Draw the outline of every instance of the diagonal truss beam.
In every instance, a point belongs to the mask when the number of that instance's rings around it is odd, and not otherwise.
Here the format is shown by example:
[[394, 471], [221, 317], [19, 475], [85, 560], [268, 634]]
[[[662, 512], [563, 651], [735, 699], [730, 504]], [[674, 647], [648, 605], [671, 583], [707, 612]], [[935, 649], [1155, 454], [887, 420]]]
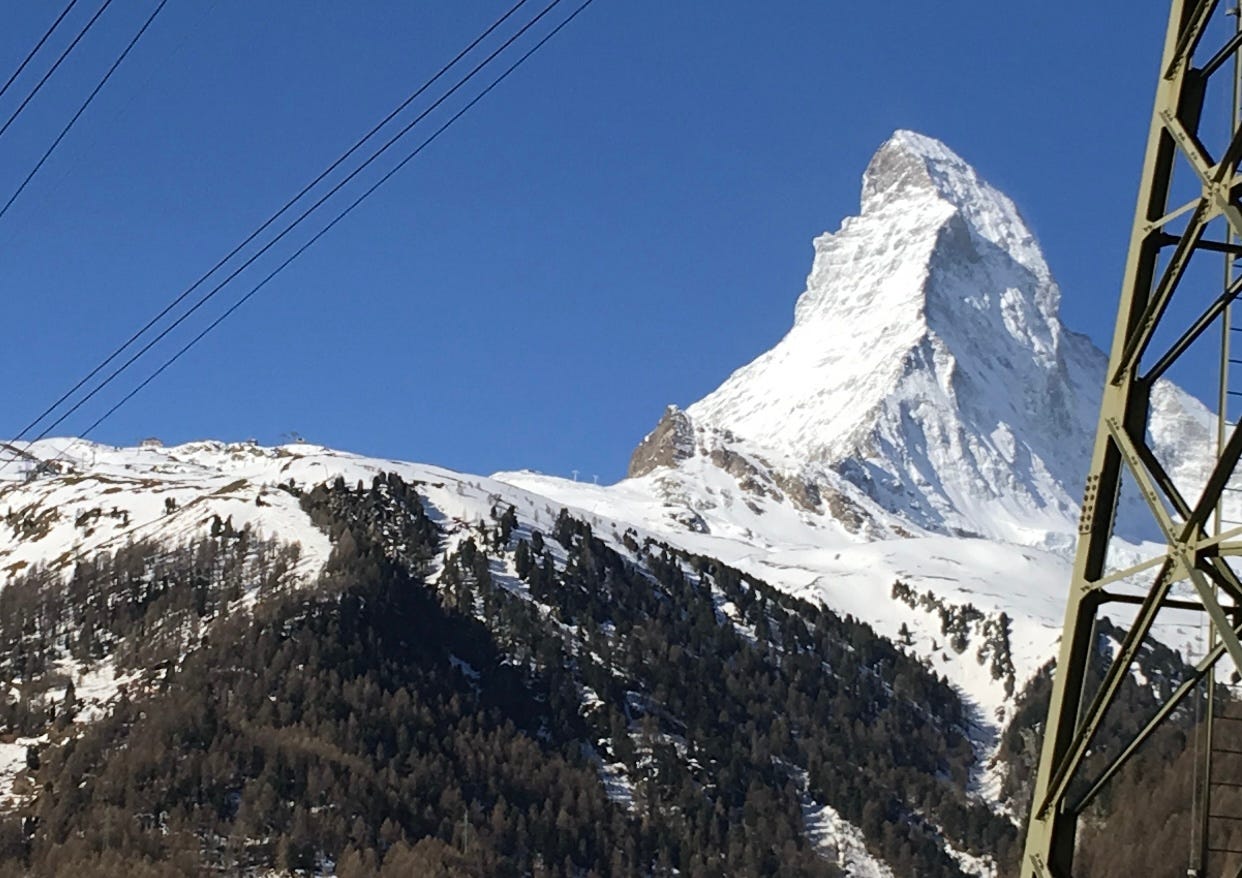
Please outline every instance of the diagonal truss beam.
[[1173, 293], [1188, 267], [1192, 254], [1205, 233], [1210, 216], [1209, 206], [1206, 199], [1200, 199], [1193, 212], [1186, 229], [1177, 240], [1174, 251], [1155, 291], [1148, 300], [1140, 318], [1138, 330], [1130, 335], [1120, 359], [1113, 371], [1112, 381], [1114, 385], [1120, 384], [1135, 370], [1171, 300]]
[[1128, 631], [1113, 660], [1106, 670], [1104, 680], [1092, 701], [1080, 726], [1072, 746], [1055, 768], [1052, 779], [1045, 793], [1039, 799], [1031, 814], [1038, 819], [1046, 819], [1057, 804], [1064, 799], [1090, 749], [1101, 724], [1155, 619], [1172, 585], [1173, 577], [1166, 575], [1168, 564], [1167, 559], [1157, 578], [1157, 586], [1150, 591], [1141, 605], [1136, 622]]
[[1161, 377], [1175, 364], [1204, 333], [1221, 319], [1229, 305], [1242, 293], [1242, 277], [1229, 285], [1196, 319], [1170, 347], [1168, 351], [1160, 358], [1142, 378], [1144, 382], [1149, 384]]
[[1166, 58], [1164, 66], [1164, 79], [1171, 79], [1184, 67], [1203, 36], [1204, 31], [1217, 5], [1217, 0], [1196, 0], [1188, 4], [1175, 3], [1173, 13], [1184, 15], [1184, 19], [1178, 28], [1177, 40], [1174, 50], [1170, 53], [1166, 51]]
[[1143, 231], [1147, 233], [1162, 229], [1194, 210], [1200, 205], [1201, 197], [1196, 197], [1160, 217], [1145, 224]]
[[[1224, 610], [1217, 600], [1206, 575], [1198, 566], [1197, 543], [1208, 538], [1203, 529], [1208, 517], [1218, 504], [1223, 489], [1242, 455], [1242, 427], [1235, 427], [1195, 506], [1190, 508], [1147, 448], [1135, 442], [1116, 417], [1105, 417], [1104, 424], [1128, 469], [1136, 479], [1140, 492], [1170, 546], [1169, 552], [1162, 561], [1156, 582], [1141, 605], [1137, 618], [1107, 670], [1104, 681], [1087, 711], [1074, 745], [1056, 768], [1051, 784], [1035, 810], [1036, 816], [1046, 816], [1053, 803], [1064, 797], [1087, 755], [1102, 722], [1177, 578], [1190, 578], [1206, 611], [1217, 625], [1231, 657], [1242, 668], [1242, 647]], [[1165, 507], [1167, 501], [1185, 518], [1180, 528]], [[1223, 570], [1212, 566], [1213, 580], [1228, 582]], [[1158, 473], [1148, 472], [1153, 463]]]

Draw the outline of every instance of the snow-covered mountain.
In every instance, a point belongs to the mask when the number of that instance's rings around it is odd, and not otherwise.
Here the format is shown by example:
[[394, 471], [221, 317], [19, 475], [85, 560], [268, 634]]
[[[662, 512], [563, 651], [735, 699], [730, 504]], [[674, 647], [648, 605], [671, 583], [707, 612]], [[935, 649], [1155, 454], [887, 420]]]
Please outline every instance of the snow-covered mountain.
[[[860, 214], [818, 238], [806, 289], [797, 300], [793, 327], [781, 341], [684, 412], [690, 424], [715, 434], [813, 470], [831, 485], [838, 475], [912, 530], [977, 535], [1028, 545], [1059, 544], [1061, 535], [1073, 532], [1098, 409], [1106, 358], [1087, 337], [1066, 330], [1058, 316], [1061, 293], [1035, 240], [1013, 203], [940, 141], [901, 130], [878, 150], [863, 177]], [[1157, 388], [1155, 438], [1183, 450], [1207, 437], [1208, 411], [1174, 387], [1166, 383]], [[1125, 510], [1122, 525], [1133, 536], [1146, 535], [1138, 510]], [[1184, 463], [1197, 472], [1199, 460]]]
[[819, 236], [806, 290], [796, 302], [794, 326], [783, 340], [686, 411], [692, 421], [836, 470], [891, 512], [932, 531], [974, 533], [1027, 543], [1037, 531], [1061, 531], [1072, 517], [1097, 408], [1101, 356], [1087, 339], [1065, 332], [1057, 317], [1060, 293], [1038, 247], [1012, 202], [939, 142], [903, 130], [881, 146], [864, 174], [860, 216], [847, 218], [837, 232]]
[[[343, 476], [351, 482], [387, 468], [429, 485], [457, 485], [431, 501], [447, 518], [479, 519], [499, 497], [526, 516], [563, 505], [622, 531], [628, 526], [736, 565], [768, 581], [873, 623], [890, 637], [909, 629], [915, 649], [935, 659], [991, 718], [1004, 711], [1014, 680], [997, 678], [968, 652], [949, 650], [935, 612], [911, 608], [890, 593], [899, 579], [949, 605], [979, 609], [978, 634], [1005, 613], [1018, 683], [1050, 655], [1059, 627], [1082, 487], [1106, 360], [1088, 338], [1065, 329], [1058, 315], [1060, 292], [1037, 243], [1014, 204], [943, 143], [901, 130], [880, 147], [863, 175], [860, 213], [816, 239], [813, 266], [794, 308], [794, 325], [780, 342], [684, 411], [672, 406], [635, 452], [628, 478], [613, 486], [588, 485], [528, 472], [502, 473], [489, 480], [411, 464], [372, 460], [299, 444], [275, 449], [205, 442], [174, 448], [120, 449], [50, 440], [30, 450], [34, 458], [60, 458], [65, 472], [23, 481], [32, 463], [19, 459], [0, 474], [0, 569], [11, 574], [39, 561], [62, 565], [96, 548], [145, 535], [184, 537], [207, 527], [216, 516], [303, 543], [303, 566], [308, 577], [326, 557], [327, 545], [286, 493], [273, 487], [291, 478], [301, 484]], [[1190, 488], [1206, 471], [1212, 433], [1210, 414], [1197, 400], [1165, 382], [1153, 394], [1153, 440], [1175, 476]], [[1118, 513], [1122, 528], [1138, 540], [1152, 531], [1136, 497]]]
[[[889, 599], [893, 579], [1012, 622], [1014, 659], [1019, 680], [1051, 655], [1059, 630], [1083, 484], [1104, 380], [1106, 357], [1087, 336], [1069, 331], [1059, 320], [1060, 291], [1033, 235], [1013, 203], [943, 143], [911, 131], [897, 131], [877, 152], [863, 175], [860, 213], [814, 241], [814, 261], [788, 333], [776, 346], [729, 376], [719, 388], [684, 410], [672, 406], [634, 452], [628, 480], [605, 489], [527, 473], [502, 474], [498, 478], [602, 514], [639, 519], [649, 529], [669, 531], [764, 578], [866, 619], [894, 637], [903, 625], [915, 632], [917, 648], [945, 663], [947, 672], [987, 707], [1004, 713], [1005, 686], [947, 651], [937, 623]], [[1202, 484], [1213, 452], [1213, 417], [1200, 402], [1171, 383], [1159, 382], [1153, 390], [1151, 439], [1157, 455], [1188, 495]], [[1123, 497], [1117, 527], [1133, 544], [1114, 553], [1117, 563], [1144, 553], [1143, 540], [1156, 536], [1149, 514], [1136, 494]]]
[[[73, 440], [47, 440], [21, 452], [0, 443], [0, 581], [41, 564], [65, 572], [80, 558], [137, 539], [186, 540], [226, 523], [302, 545], [295, 576], [309, 582], [323, 566], [331, 547], [297, 500], [297, 489], [342, 477], [350, 484], [390, 471], [413, 483], [451, 540], [512, 504], [522, 528], [547, 530], [563, 506], [621, 551], [627, 539], [653, 539], [727, 563], [788, 592], [861, 619], [931, 663], [978, 707], [977, 742], [985, 748], [1007, 719], [1015, 689], [1053, 654], [1059, 632], [1083, 482], [1107, 360], [1087, 337], [1067, 330], [1059, 319], [1060, 291], [1032, 233], [1012, 203], [941, 142], [901, 130], [880, 148], [864, 174], [860, 213], [817, 239], [806, 289], [795, 302], [793, 327], [779, 343], [685, 410], [671, 406], [634, 453], [628, 478], [611, 487], [586, 484], [525, 471], [480, 478], [425, 465], [365, 458], [301, 443], [274, 448], [214, 442], [121, 449]], [[1152, 441], [1174, 477], [1189, 494], [1204, 477], [1212, 451], [1212, 417], [1202, 404], [1170, 383], [1160, 383], [1153, 392]], [[1151, 529], [1136, 497], [1119, 510], [1119, 526], [1134, 542], [1113, 560], [1141, 555]], [[1195, 632], [1170, 629], [1163, 639], [1178, 646]]]

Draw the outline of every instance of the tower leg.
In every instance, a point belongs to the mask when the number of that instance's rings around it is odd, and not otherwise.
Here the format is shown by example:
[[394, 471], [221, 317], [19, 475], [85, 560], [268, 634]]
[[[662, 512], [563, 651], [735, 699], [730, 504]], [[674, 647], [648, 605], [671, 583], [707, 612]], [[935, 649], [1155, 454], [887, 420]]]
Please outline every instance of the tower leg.
[[[1189, 263], [1202, 253], [1221, 254], [1220, 238], [1242, 231], [1237, 165], [1242, 155], [1242, 135], [1236, 120], [1214, 155], [1200, 140], [1199, 121], [1208, 84], [1238, 51], [1238, 39], [1205, 50], [1207, 28], [1219, 10], [1217, 0], [1173, 0], [1169, 19], [1096, 438], [1083, 500], [1079, 539], [1021, 869], [1022, 878], [1072, 878], [1079, 816], [1093, 797], [1149, 735], [1123, 742], [1119, 755], [1092, 777], [1083, 768], [1093, 741], [1159, 611], [1169, 605], [1173, 584], [1188, 579], [1200, 601], [1196, 605], [1218, 621], [1225, 616], [1217, 594], [1242, 603], [1242, 589], [1229, 563], [1234, 543], [1219, 533], [1209, 535], [1209, 524], [1219, 524], [1218, 503], [1242, 456], [1242, 434], [1236, 427], [1217, 448], [1216, 469], [1199, 495], [1185, 497], [1149, 448], [1147, 434], [1151, 388], [1226, 311], [1242, 285], [1227, 280], [1225, 292], [1204, 308], [1193, 304], [1200, 291], [1180, 289]], [[1167, 543], [1167, 551], [1143, 597], [1133, 625], [1107, 670], [1098, 691], [1083, 704], [1093, 629], [1102, 608], [1116, 598], [1106, 588], [1126, 576], [1105, 570], [1123, 476], [1137, 485]], [[1165, 315], [1174, 297], [1200, 315], [1167, 350], [1151, 352], [1158, 330], [1174, 322]], [[1201, 184], [1201, 196], [1170, 211], [1171, 184], [1175, 167]], [[1242, 645], [1233, 626], [1225, 625], [1208, 667], [1225, 654], [1242, 658]], [[1224, 225], [1227, 234], [1212, 240], [1208, 229]], [[1168, 703], [1157, 714], [1163, 721], [1174, 712]]]

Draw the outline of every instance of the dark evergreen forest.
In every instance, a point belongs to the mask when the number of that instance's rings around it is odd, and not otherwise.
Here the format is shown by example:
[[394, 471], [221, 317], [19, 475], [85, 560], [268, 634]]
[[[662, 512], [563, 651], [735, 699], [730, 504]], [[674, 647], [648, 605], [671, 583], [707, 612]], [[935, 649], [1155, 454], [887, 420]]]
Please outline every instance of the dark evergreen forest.
[[[303, 507], [334, 540], [334, 555], [314, 588], [294, 588], [289, 573], [297, 554], [219, 522], [208, 538], [180, 548], [138, 544], [80, 565], [67, 584], [34, 572], [0, 594], [0, 674], [9, 684], [1, 718], [5, 735], [48, 733], [48, 743], [31, 749], [19, 785], [29, 795], [0, 825], [0, 873], [47, 875], [242, 875], [271, 868], [308, 874], [333, 866], [339, 875], [830, 876], [838, 874], [830, 852], [814, 851], [805, 830], [806, 815], [826, 804], [863, 829], [871, 848], [901, 875], [962, 876], [946, 846], [1011, 862], [1018, 850], [1016, 828], [965, 793], [975, 764], [965, 705], [944, 679], [860, 622], [783, 594], [716, 561], [618, 534], [619, 552], [563, 511], [547, 535], [520, 524], [512, 509], [496, 507], [492, 521], [449, 533], [430, 520], [414, 486], [390, 476], [352, 487], [339, 480], [302, 494]], [[59, 671], [66, 659], [143, 670], [105, 719], [75, 723], [75, 696]]]

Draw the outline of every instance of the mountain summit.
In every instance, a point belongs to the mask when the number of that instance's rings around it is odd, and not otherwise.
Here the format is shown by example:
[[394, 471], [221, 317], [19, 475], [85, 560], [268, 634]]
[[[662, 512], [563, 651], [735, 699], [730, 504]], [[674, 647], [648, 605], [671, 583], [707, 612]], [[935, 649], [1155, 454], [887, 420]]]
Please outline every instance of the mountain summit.
[[[1034, 236], [1011, 201], [943, 143], [911, 131], [898, 131], [876, 151], [863, 177], [860, 213], [814, 241], [814, 259], [805, 290], [796, 301], [793, 328], [776, 346], [730, 376], [719, 388], [683, 412], [671, 413], [656, 434], [678, 437], [681, 458], [693, 429], [742, 441], [766, 459], [783, 458], [818, 471], [802, 474], [830, 484], [842, 479], [887, 513], [895, 513], [907, 527], [940, 533], [981, 535], [1022, 543], [1046, 543], [1048, 535], [1073, 533], [1081, 484], [1089, 456], [1106, 359], [1087, 337], [1066, 330], [1059, 317], [1060, 292]], [[1206, 430], [1207, 410], [1168, 384], [1154, 394], [1156, 438], [1187, 448], [1187, 434]], [[636, 475], [676, 456], [652, 450], [649, 436], [630, 473]], [[1161, 412], [1177, 412], [1177, 424], [1160, 421]]]

